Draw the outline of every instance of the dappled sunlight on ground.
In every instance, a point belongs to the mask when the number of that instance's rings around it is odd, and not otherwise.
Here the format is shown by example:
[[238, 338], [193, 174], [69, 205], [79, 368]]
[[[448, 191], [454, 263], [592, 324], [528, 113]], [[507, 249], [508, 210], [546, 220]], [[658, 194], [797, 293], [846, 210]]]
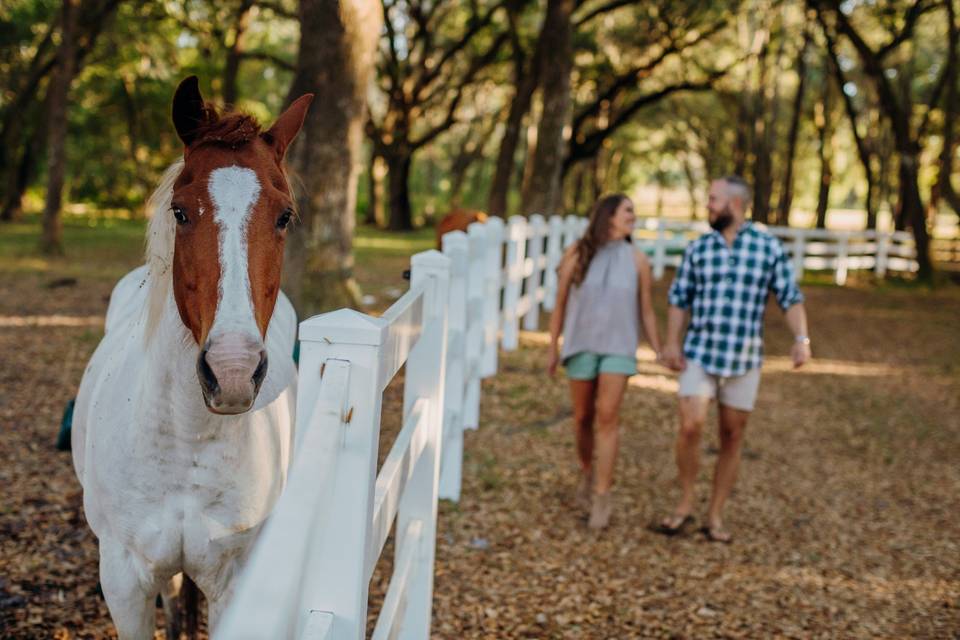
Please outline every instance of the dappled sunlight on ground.
[[100, 315], [84, 316], [55, 315], [10, 316], [0, 315], [0, 328], [47, 327], [92, 327], [103, 328], [104, 322], [104, 316]]

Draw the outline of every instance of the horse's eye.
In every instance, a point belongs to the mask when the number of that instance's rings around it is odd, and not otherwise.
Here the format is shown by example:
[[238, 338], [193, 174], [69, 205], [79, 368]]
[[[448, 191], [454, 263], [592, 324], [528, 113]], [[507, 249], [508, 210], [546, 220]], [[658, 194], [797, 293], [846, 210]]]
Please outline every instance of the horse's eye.
[[175, 205], [170, 208], [176, 220], [177, 224], [182, 225], [187, 224], [188, 220], [185, 209], [181, 207]]
[[286, 208], [277, 220], [276, 227], [281, 230], [285, 229], [289, 224], [292, 217], [293, 213], [292, 209]]

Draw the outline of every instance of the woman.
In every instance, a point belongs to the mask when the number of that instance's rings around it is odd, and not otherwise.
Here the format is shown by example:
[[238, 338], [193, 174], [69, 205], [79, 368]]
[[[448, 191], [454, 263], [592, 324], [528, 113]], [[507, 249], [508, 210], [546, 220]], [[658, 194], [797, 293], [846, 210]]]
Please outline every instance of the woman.
[[[636, 352], [640, 338], [639, 327], [642, 319], [644, 331], [659, 360], [660, 342], [651, 301], [651, 272], [648, 258], [630, 243], [636, 218], [632, 201], [621, 193], [602, 197], [594, 206], [585, 235], [565, 252], [558, 269], [558, 288], [556, 304], [550, 322], [551, 344], [549, 372], [552, 377], [561, 360], [569, 376], [574, 415], [576, 444], [582, 475], [577, 495], [579, 504], [590, 509], [589, 526], [594, 529], [606, 528], [612, 511], [610, 492], [619, 441], [619, 410], [629, 376], [636, 373]], [[564, 338], [562, 351], [558, 348], [561, 332]]]

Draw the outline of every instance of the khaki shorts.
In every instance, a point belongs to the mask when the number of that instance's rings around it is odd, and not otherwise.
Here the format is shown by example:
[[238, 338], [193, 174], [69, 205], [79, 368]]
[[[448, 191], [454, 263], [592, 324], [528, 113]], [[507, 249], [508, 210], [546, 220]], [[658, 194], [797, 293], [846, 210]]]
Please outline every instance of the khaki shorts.
[[755, 368], [740, 376], [723, 377], [707, 373], [699, 363], [688, 360], [686, 367], [679, 377], [679, 397], [695, 397], [717, 398], [719, 404], [745, 411], [753, 411], [760, 380], [760, 367]]

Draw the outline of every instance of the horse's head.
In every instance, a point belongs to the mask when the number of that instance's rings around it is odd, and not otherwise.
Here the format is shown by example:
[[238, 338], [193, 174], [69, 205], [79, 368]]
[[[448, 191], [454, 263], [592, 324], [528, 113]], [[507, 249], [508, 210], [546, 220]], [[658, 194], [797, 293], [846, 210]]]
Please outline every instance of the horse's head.
[[251, 408], [268, 369], [264, 339], [280, 288], [281, 270], [286, 229], [294, 213], [294, 202], [283, 167], [284, 153], [302, 126], [312, 95], [306, 95], [293, 102], [268, 131], [262, 132], [254, 117], [237, 113], [221, 115], [201, 98], [196, 77], [187, 78], [179, 85], [173, 101], [173, 120], [178, 134], [185, 146], [183, 169], [174, 184], [170, 212], [176, 221], [172, 277], [174, 295], [180, 316], [201, 349], [196, 367], [204, 399], [212, 413], [239, 414]]

